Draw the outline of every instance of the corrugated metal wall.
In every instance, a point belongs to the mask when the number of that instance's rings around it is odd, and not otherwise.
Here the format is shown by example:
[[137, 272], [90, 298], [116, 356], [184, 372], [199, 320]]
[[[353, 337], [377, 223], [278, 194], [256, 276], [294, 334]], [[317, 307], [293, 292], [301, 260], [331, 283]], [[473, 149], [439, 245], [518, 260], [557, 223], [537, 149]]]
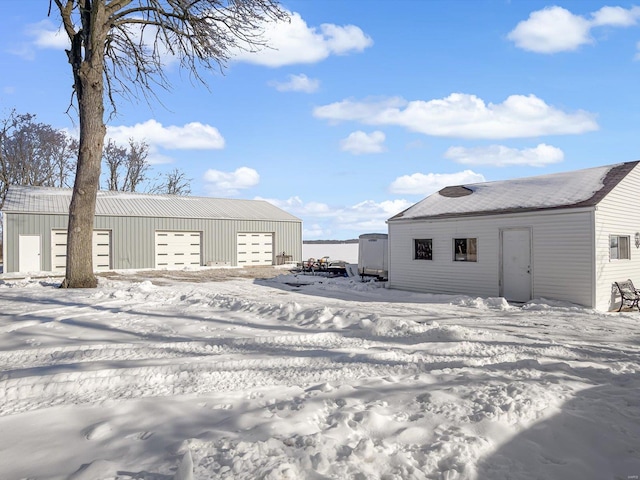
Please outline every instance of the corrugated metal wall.
[[[133, 217], [119, 217], [97, 216], [94, 225], [96, 229], [112, 230], [112, 268], [117, 269], [144, 268], [153, 268], [155, 264], [155, 230], [186, 231], [202, 231], [202, 262], [204, 266], [211, 262], [224, 263], [236, 266], [236, 240], [238, 232], [274, 233], [274, 255], [284, 253], [291, 255], [294, 261], [301, 261], [302, 251], [302, 222], [199, 219], [188, 219]], [[5, 272], [17, 272], [19, 267], [18, 235], [41, 235], [41, 269], [48, 272], [51, 268], [51, 229], [67, 229], [67, 215], [15, 214], [6, 214], [6, 257], [4, 261]]]
[[[567, 210], [562, 212], [539, 212], [535, 214], [507, 215], [497, 215], [481, 217], [405, 222], [389, 222], [389, 287], [432, 293], [461, 294], [488, 297], [500, 295], [500, 230], [510, 228], [532, 228], [532, 287], [533, 298], [542, 297], [567, 301], [590, 306], [592, 302], [593, 252], [591, 211]], [[478, 256], [477, 262], [453, 262], [453, 238], [477, 238]], [[433, 242], [433, 260], [413, 260], [413, 239], [426, 239], [431, 238]]]

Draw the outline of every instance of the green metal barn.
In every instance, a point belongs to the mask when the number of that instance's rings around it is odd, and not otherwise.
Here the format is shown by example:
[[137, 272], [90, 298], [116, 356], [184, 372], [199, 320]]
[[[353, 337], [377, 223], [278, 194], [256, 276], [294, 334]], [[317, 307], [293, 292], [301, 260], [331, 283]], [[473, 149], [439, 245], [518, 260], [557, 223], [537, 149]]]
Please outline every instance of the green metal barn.
[[[94, 270], [131, 269], [178, 269], [217, 265], [236, 266], [273, 265], [284, 260], [295, 262], [302, 260], [302, 220], [265, 201], [98, 191], [93, 242]], [[66, 265], [66, 250], [68, 213], [72, 190], [38, 187], [11, 186], [3, 208], [3, 253], [5, 273], [41, 271], [64, 272]]]

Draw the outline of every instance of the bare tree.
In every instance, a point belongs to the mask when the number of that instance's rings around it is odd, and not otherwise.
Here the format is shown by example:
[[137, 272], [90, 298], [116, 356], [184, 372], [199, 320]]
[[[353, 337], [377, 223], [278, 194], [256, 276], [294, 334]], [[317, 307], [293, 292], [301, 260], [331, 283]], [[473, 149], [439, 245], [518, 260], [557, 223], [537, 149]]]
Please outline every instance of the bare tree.
[[192, 179], [186, 177], [185, 173], [176, 168], [171, 171], [162, 175], [161, 175], [159, 183], [156, 183], [150, 190], [151, 193], [174, 195], [181, 195], [185, 196], [191, 194], [190, 182], [191, 184]]
[[106, 167], [106, 179], [105, 188], [109, 190], [134, 192], [138, 190], [139, 186], [147, 179], [147, 175], [150, 165], [147, 160], [149, 148], [145, 142], [137, 142], [130, 138], [128, 148], [118, 146], [114, 141], [109, 140], [103, 151], [103, 163]]
[[29, 114], [17, 114], [14, 110], [8, 117], [0, 121], [0, 208], [2, 208], [8, 189], [10, 185], [23, 185], [61, 187], [68, 187], [76, 162], [78, 145], [77, 141], [62, 131], [54, 129], [51, 125], [35, 122], [35, 115]]
[[136, 142], [132, 139], [130, 139], [127, 160], [124, 188], [126, 191], [135, 192], [140, 184], [141, 184], [147, 179], [146, 175], [150, 166], [147, 159], [149, 148], [147, 144], [143, 142]]
[[107, 144], [105, 145], [102, 156], [103, 162], [106, 168], [106, 181], [104, 188], [108, 190], [117, 191], [121, 190], [121, 174], [122, 166], [126, 160], [127, 152], [126, 148], [118, 146], [114, 141], [109, 140]]
[[206, 79], [200, 74], [201, 70], [218, 70], [224, 67], [234, 49], [241, 48], [252, 50], [266, 46], [262, 36], [264, 23], [288, 19], [288, 15], [279, 5], [277, 0], [50, 0], [50, 11], [53, 4], [58, 8], [65, 31], [70, 40], [71, 45], [67, 52], [74, 79], [74, 95], [77, 102], [80, 132], [79, 158], [69, 213], [67, 268], [62, 287], [95, 287], [97, 283], [92, 267], [92, 234], [97, 191], [99, 187], [101, 158], [106, 130], [104, 120], [105, 94], [115, 112], [115, 94], [131, 95], [152, 93], [152, 86], [167, 88], [171, 85], [163, 72], [164, 55], [174, 56], [195, 79], [206, 84]]

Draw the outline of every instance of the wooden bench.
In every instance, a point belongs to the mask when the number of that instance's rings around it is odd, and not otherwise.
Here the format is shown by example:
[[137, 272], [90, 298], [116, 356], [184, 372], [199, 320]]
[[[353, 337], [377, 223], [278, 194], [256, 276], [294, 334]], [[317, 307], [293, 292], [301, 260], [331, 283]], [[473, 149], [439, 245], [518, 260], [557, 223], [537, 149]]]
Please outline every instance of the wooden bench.
[[635, 306], [640, 312], [640, 292], [634, 286], [633, 282], [629, 278], [629, 280], [621, 282], [614, 282], [617, 288], [621, 297], [621, 303], [618, 312], [620, 312], [626, 303], [632, 310]]

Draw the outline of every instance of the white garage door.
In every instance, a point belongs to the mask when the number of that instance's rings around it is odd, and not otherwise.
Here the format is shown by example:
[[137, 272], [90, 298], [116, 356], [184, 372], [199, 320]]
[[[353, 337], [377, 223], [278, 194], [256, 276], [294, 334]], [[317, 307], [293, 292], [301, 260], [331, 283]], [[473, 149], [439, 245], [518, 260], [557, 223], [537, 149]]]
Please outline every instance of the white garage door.
[[[93, 266], [94, 270], [109, 270], [111, 267], [111, 232], [104, 230], [93, 230]], [[58, 271], [63, 272], [66, 270], [67, 230], [52, 230], [51, 249], [51, 253], [52, 271]]]
[[239, 233], [237, 236], [237, 262], [239, 266], [252, 265], [273, 265], [273, 233]]
[[156, 268], [167, 268], [169, 269], [182, 268], [201, 265], [201, 236], [200, 232], [173, 231], [156, 231], [155, 236], [155, 260]]

